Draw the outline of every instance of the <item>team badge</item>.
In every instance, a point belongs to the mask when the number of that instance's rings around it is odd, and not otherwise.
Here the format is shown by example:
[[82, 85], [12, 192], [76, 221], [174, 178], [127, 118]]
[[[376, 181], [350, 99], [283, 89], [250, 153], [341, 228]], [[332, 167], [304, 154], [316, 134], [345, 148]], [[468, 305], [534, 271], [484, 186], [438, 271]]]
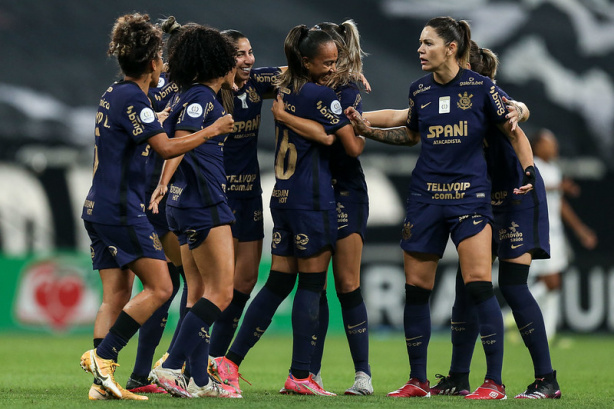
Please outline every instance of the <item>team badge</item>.
[[280, 232], [274, 232], [272, 239], [272, 246], [273, 248], [277, 248], [277, 244], [278, 245], [281, 243], [282, 237]]
[[158, 81], [157, 88], [162, 88], [166, 83], [165, 78], [161, 76], [160, 76]]
[[139, 114], [140, 118], [143, 123], [152, 123], [156, 118], [156, 116], [152, 109], [148, 107], [141, 109], [140, 116]]
[[199, 118], [203, 113], [203, 109], [201, 105], [197, 103], [192, 103], [186, 108], [187, 112], [188, 115], [193, 118]]
[[408, 240], [411, 238], [412, 234], [411, 229], [415, 226], [409, 222], [407, 222], [403, 224], [402, 235], [403, 240]]
[[309, 237], [305, 234], [297, 234], [295, 237], [295, 243], [296, 247], [300, 250], [306, 250], [306, 245], [307, 245], [309, 241]]
[[90, 247], [90, 251], [91, 259], [93, 260], [95, 257], [95, 251], [93, 247], [91, 245]]
[[247, 92], [250, 102], [255, 103], [257, 103], [261, 101], [261, 99], [259, 95], [253, 87], [249, 87], [247, 91]]
[[459, 98], [459, 100], [457, 103], [458, 108], [465, 110], [469, 109], [472, 107], [472, 103], [471, 98], [473, 97], [472, 93], [470, 96], [467, 92], [464, 92], [464, 94], [458, 94]]
[[149, 236], [150, 240], [151, 238], [153, 242], [153, 246], [155, 250], [162, 250], [162, 245], [158, 236], [156, 232], [152, 232], [152, 235]]

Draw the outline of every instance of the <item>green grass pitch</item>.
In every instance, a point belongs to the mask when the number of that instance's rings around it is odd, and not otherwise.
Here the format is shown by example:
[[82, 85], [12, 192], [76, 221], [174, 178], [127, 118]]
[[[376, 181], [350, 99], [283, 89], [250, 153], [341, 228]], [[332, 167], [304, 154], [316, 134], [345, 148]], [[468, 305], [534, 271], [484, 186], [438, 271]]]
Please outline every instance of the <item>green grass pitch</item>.
[[[342, 396], [343, 391], [353, 383], [353, 368], [345, 338], [337, 333], [327, 338], [322, 372], [325, 388], [342, 395], [335, 397], [292, 396], [279, 395], [278, 391], [283, 385], [290, 364], [291, 336], [268, 334], [253, 348], [241, 367], [241, 374], [253, 384], [242, 383], [244, 400], [218, 399], [194, 400], [173, 398], [167, 395], [151, 395], [148, 402], [119, 401], [89, 402], [87, 396], [92, 377], [81, 370], [79, 363], [80, 354], [91, 347], [91, 338], [86, 336], [0, 335], [0, 353], [2, 365], [0, 372], [0, 407], [15, 408], [40, 408], [133, 407], [163, 408], [174, 407], [205, 407], [288, 408], [312, 408], [316, 405], [325, 405], [330, 408], [431, 407], [444, 408], [498, 406], [549, 408], [614, 408], [614, 338], [610, 335], [566, 335], [552, 347], [552, 358], [562, 390], [562, 399], [535, 401], [513, 399], [514, 395], [523, 391], [533, 377], [532, 365], [528, 353], [521, 342], [506, 341], [503, 380], [507, 387], [508, 401], [482, 402], [468, 401], [458, 397], [440, 397], [404, 399], [386, 398], [386, 393], [396, 389], [408, 380], [408, 361], [402, 333], [389, 333], [385, 335], [374, 333], [371, 338], [371, 361], [375, 394], [367, 397]], [[449, 335], [434, 334], [429, 348], [428, 373], [430, 380], [434, 383], [436, 373], [447, 373], [451, 352]], [[137, 339], [133, 339], [121, 353], [116, 378], [123, 385], [131, 373]], [[477, 344], [471, 375], [472, 389], [480, 385], [485, 371], [483, 351]], [[171, 338], [164, 337], [155, 359], [163, 353]]]

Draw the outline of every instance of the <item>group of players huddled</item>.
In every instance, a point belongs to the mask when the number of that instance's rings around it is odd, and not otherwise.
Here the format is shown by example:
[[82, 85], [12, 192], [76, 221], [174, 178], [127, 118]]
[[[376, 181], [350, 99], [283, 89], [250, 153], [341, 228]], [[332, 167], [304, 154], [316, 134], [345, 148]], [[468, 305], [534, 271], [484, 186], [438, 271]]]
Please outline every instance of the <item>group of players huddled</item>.
[[[479, 48], [471, 39], [469, 24], [446, 17], [433, 18], [423, 27], [418, 52], [425, 76], [410, 84], [408, 109], [362, 112], [361, 89], [371, 90], [362, 72], [362, 50], [354, 21], [292, 27], [284, 42], [286, 66], [254, 68], [255, 58], [248, 37], [235, 30], [222, 31], [194, 23], [181, 25], [172, 16], [156, 26], [145, 14], [119, 16], [112, 30], [108, 54], [116, 57], [124, 77], [103, 93], [96, 118], [93, 181], [81, 214], [90, 237], [93, 267], [99, 271], [103, 286], [103, 300], [94, 326], [94, 348], [81, 355], [81, 367], [95, 376], [88, 398], [146, 400], [144, 393], [169, 393], [174, 396], [241, 398], [239, 366], [268, 327], [277, 309], [298, 283], [292, 311], [293, 345], [289, 374], [280, 394], [335, 396], [323, 387], [320, 369], [328, 324], [327, 273], [330, 261], [356, 377], [345, 395], [372, 395], [367, 312], [360, 288], [361, 255], [369, 210], [367, 188], [359, 159], [367, 138], [392, 145], [423, 145], [411, 180], [401, 241], [406, 275], [405, 334], [410, 366], [409, 382], [387, 396], [463, 395], [467, 399], [506, 399], [501, 374], [503, 355], [503, 321], [491, 282], [492, 258], [500, 257], [499, 283], [534, 363], [535, 379], [517, 398], [559, 398], [561, 393], [552, 366], [541, 312], [526, 285], [531, 259], [549, 257], [548, 228], [544, 188], [526, 136], [517, 124], [530, 116], [527, 106], [510, 98], [493, 82], [498, 62], [491, 50]], [[431, 387], [426, 375], [427, 349], [431, 332], [429, 302], [437, 265], [451, 234], [460, 258], [452, 320], [453, 355], [449, 373]], [[267, 281], [243, 313], [258, 276], [264, 233], [257, 142], [263, 99], [272, 99], [275, 122], [275, 185], [269, 202], [272, 216], [271, 269]], [[179, 321], [167, 353], [151, 367], [171, 303], [180, 286], [180, 276], [184, 282]], [[136, 364], [125, 389], [115, 381], [118, 353], [139, 330]], [[471, 358], [478, 334], [486, 353], [485, 383], [472, 392], [468, 383]], [[130, 299], [135, 274], [142, 282], [143, 290]]]

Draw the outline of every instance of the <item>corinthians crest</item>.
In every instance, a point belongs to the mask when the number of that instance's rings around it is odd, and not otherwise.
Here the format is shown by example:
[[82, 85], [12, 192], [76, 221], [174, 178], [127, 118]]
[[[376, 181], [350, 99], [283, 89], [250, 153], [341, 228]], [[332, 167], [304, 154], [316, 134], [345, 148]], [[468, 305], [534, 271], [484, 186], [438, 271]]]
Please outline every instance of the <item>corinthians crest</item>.
[[464, 92], [464, 94], [458, 94], [459, 98], [459, 100], [457, 103], [458, 108], [465, 110], [469, 109], [472, 107], [472, 103], [471, 98], [473, 97], [472, 93], [470, 96], [467, 92]]
[[253, 87], [249, 87], [246, 92], [247, 92], [249, 99], [252, 103], [256, 103], [261, 101], [261, 99], [259, 95]]
[[415, 226], [409, 222], [405, 222], [402, 229], [402, 236], [403, 240], [407, 240], [411, 238], [412, 234], [411, 229]]
[[152, 239], [154, 249], [157, 250], [162, 250], [162, 245], [158, 236], [156, 232], [152, 232], [152, 235], [149, 236], [150, 239]]

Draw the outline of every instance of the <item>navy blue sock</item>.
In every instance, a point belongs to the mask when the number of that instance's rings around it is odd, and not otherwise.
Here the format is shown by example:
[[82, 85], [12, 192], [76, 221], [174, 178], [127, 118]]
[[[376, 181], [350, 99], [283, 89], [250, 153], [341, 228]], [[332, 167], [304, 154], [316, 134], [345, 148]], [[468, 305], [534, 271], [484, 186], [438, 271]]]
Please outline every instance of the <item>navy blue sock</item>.
[[355, 369], [355, 372], [362, 371], [371, 376], [371, 372], [369, 362], [369, 342], [367, 309], [361, 294], [360, 287], [353, 291], [348, 293], [337, 293], [340, 303], [344, 327]]
[[406, 299], [404, 311], [404, 326], [407, 350], [410, 364], [410, 378], [417, 378], [421, 383], [427, 380], [426, 370], [427, 362], [427, 352], [431, 334], [431, 324], [429, 298], [432, 291], [406, 284]]
[[237, 328], [240, 319], [246, 304], [250, 296], [241, 292], [234, 290], [233, 298], [230, 304], [222, 313], [216, 322], [211, 332], [211, 337], [210, 354], [214, 357], [224, 356], [228, 349]]
[[329, 307], [326, 292], [326, 290], [322, 290], [319, 305], [319, 318], [318, 329], [316, 334], [317, 340], [313, 353], [311, 361], [311, 366], [310, 373], [317, 374], [320, 372], [324, 348], [325, 339], [327, 334], [329, 323]]
[[201, 383], [204, 376], [205, 380], [200, 386], [205, 385], [208, 381], [207, 369], [206, 364], [201, 368], [193, 363], [198, 362], [203, 351], [204, 347], [208, 357], [209, 328], [221, 313], [220, 309], [210, 301], [202, 297], [191, 309], [187, 314], [183, 322], [176, 342], [163, 365], [164, 368], [179, 369], [183, 366], [184, 362], [189, 358], [191, 363], [191, 374], [196, 380], [198, 376]]
[[141, 378], [148, 375], [152, 366], [153, 356], [163, 334], [167, 320], [169, 308], [179, 288], [179, 274], [174, 265], [169, 262], [168, 266], [173, 286], [173, 291], [170, 298], [157, 310], [152, 315], [139, 329], [139, 335], [136, 359], [133, 371], [131, 377], [136, 378]]
[[293, 344], [292, 361], [290, 372], [297, 378], [303, 379], [307, 377], [311, 368], [311, 360], [315, 344], [320, 341], [317, 337], [319, 322], [319, 312], [321, 293], [326, 281], [326, 272], [314, 273], [304, 273], [298, 272], [299, 281], [293, 304], [292, 314]]
[[96, 350], [99, 357], [106, 359], [111, 359], [117, 362], [118, 353], [128, 342], [138, 330], [141, 325], [125, 312], [121, 311], [116, 321], [100, 344]]
[[170, 343], [167, 351], [171, 350], [174, 344], [179, 333], [179, 331], [182, 322], [189, 309], [187, 307], [187, 302], [188, 290], [184, 273], [183, 266], [176, 267], [183, 281], [182, 292], [180, 303], [180, 312], [178, 321]]
[[469, 373], [472, 358], [477, 338], [479, 334], [477, 311], [474, 304], [466, 290], [459, 267], [457, 272], [456, 287], [456, 296], [452, 311], [451, 324], [451, 339], [453, 347], [450, 373]]
[[481, 281], [466, 284], [466, 289], [475, 303], [478, 315], [480, 336], [486, 357], [487, 370], [485, 379], [489, 379], [498, 384], [502, 384], [501, 377], [504, 345], [503, 344], [504, 335], [502, 314], [497, 300], [495, 296], [491, 282]]
[[501, 292], [512, 310], [518, 328], [526, 346], [529, 350], [533, 362], [536, 379], [553, 372], [547, 337], [542, 314], [539, 306], [528, 288], [527, 279], [529, 272], [529, 266], [501, 261], [499, 271], [499, 281]]
[[243, 359], [264, 333], [270, 324], [275, 312], [279, 306], [292, 290], [295, 285], [297, 274], [288, 274], [272, 270], [271, 271], [265, 285], [252, 301], [245, 314], [243, 322], [234, 340], [226, 357], [239, 366]]

